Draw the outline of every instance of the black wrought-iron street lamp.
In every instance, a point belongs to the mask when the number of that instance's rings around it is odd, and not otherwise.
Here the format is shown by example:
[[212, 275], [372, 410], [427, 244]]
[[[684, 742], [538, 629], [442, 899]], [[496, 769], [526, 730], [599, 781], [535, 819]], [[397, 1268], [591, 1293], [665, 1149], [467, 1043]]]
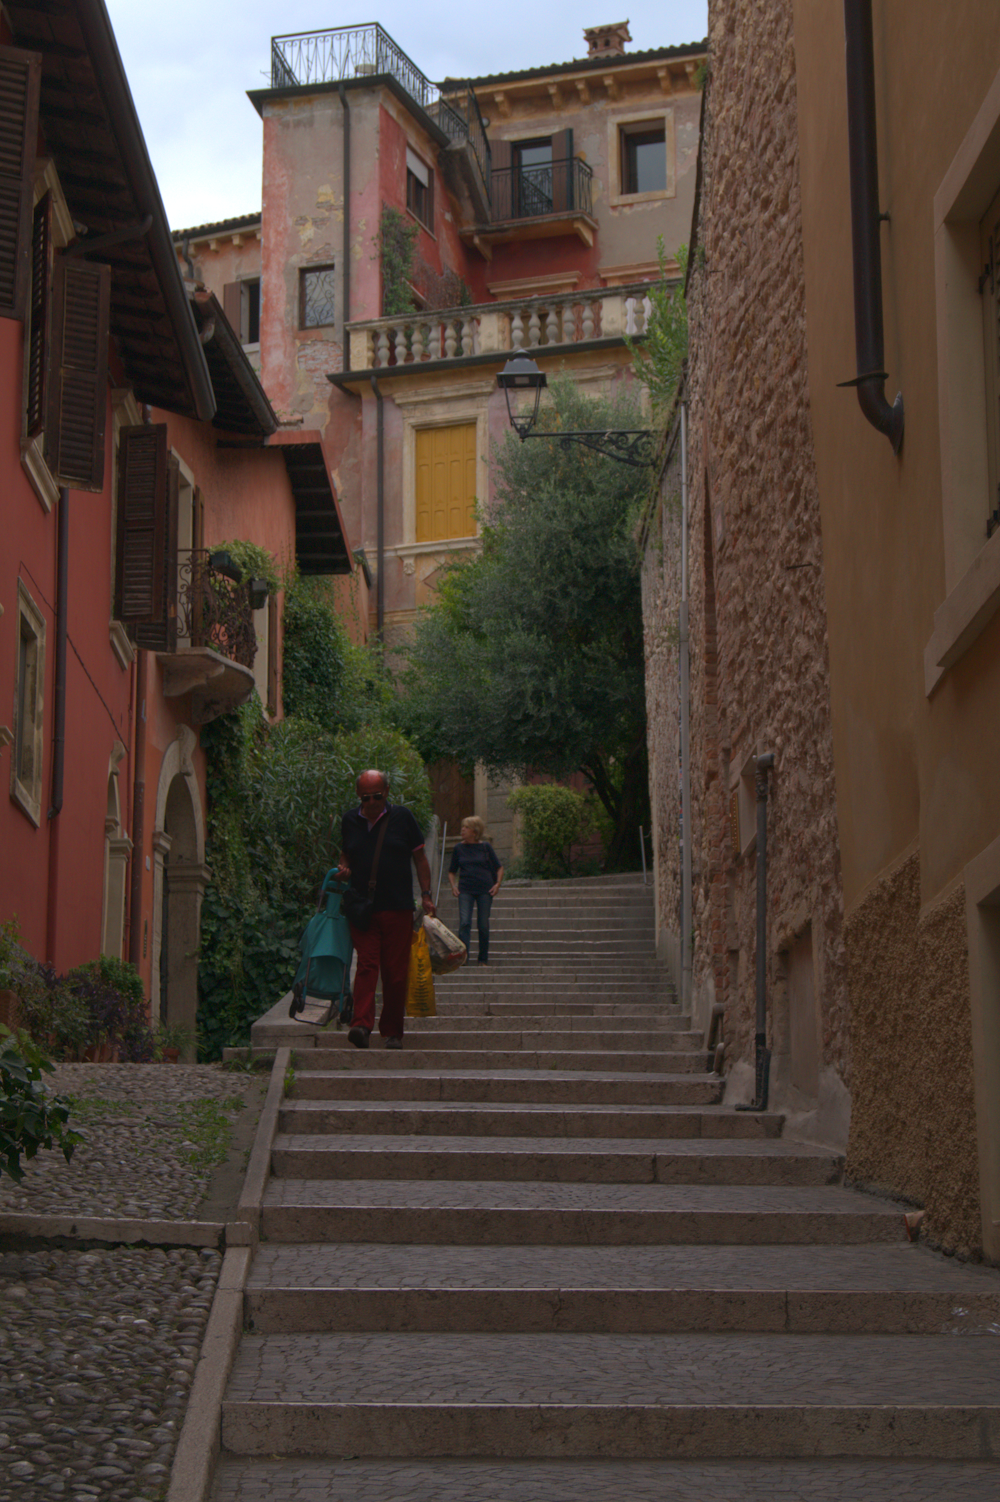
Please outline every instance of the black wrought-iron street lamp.
[[[508, 360], [502, 372], [497, 375], [497, 384], [504, 391], [510, 424], [522, 442], [529, 437], [559, 442], [566, 448], [571, 443], [580, 444], [616, 461], [643, 469], [652, 463], [651, 434], [649, 429], [634, 429], [539, 432], [533, 431], [537, 419], [542, 389], [547, 386], [547, 377], [534, 360], [521, 351]], [[522, 398], [512, 401], [512, 393], [523, 393]]]

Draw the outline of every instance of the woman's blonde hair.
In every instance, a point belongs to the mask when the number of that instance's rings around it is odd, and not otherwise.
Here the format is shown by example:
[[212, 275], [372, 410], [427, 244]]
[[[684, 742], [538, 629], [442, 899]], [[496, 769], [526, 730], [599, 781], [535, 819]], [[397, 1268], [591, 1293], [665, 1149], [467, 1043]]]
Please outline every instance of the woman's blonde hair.
[[485, 830], [485, 825], [483, 820], [477, 816], [472, 815], [465, 818], [461, 821], [461, 828], [470, 827], [475, 831], [477, 841], [481, 841]]

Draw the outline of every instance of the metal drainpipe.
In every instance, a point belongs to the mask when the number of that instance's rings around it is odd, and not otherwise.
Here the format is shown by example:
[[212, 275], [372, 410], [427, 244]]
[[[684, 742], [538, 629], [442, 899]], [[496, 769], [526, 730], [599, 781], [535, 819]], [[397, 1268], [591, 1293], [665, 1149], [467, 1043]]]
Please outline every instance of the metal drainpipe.
[[347, 347], [349, 340], [346, 325], [350, 317], [350, 131], [351, 127], [350, 113], [343, 81], [342, 79], [337, 87], [343, 111], [343, 143], [342, 166], [344, 206], [343, 223], [342, 260], [343, 310], [342, 321], [344, 326], [343, 343]]
[[681, 940], [682, 946], [681, 995], [681, 1012], [689, 1016], [692, 1002], [693, 962], [692, 945], [692, 848], [691, 825], [690, 728], [690, 662], [688, 584], [688, 495], [687, 472], [687, 402], [681, 403], [681, 598], [679, 622], [681, 720], [682, 820]]
[[49, 823], [49, 858], [46, 927], [47, 960], [55, 964], [58, 921], [59, 837], [59, 817], [64, 803], [64, 787], [68, 618], [69, 492], [65, 486], [59, 489], [57, 532], [56, 636], [51, 785], [51, 801], [47, 816]]
[[136, 710], [134, 740], [134, 765], [131, 836], [133, 844], [131, 861], [129, 911], [129, 958], [134, 965], [141, 967], [143, 961], [142, 948], [142, 887], [144, 863], [144, 817], [146, 730], [147, 654], [139, 648], [137, 652], [136, 696]]
[[369, 378], [377, 401], [377, 633], [379, 641], [384, 643], [384, 578], [385, 570], [384, 547], [384, 428], [383, 397], [379, 387], [377, 377], [373, 375]]
[[766, 1109], [768, 1100], [770, 1054], [766, 1045], [766, 916], [767, 894], [766, 862], [768, 773], [774, 766], [774, 753], [765, 753], [756, 759], [756, 814], [757, 820], [756, 843], [756, 1034], [756, 1099], [749, 1104], [739, 1105], [735, 1109], [762, 1111]]
[[904, 403], [900, 392], [890, 408], [884, 389], [886, 379], [884, 345], [877, 144], [871, 0], [844, 0], [852, 235], [857, 376], [843, 385], [855, 385], [863, 415], [877, 430], [888, 437], [895, 454], [899, 452], [904, 435]]

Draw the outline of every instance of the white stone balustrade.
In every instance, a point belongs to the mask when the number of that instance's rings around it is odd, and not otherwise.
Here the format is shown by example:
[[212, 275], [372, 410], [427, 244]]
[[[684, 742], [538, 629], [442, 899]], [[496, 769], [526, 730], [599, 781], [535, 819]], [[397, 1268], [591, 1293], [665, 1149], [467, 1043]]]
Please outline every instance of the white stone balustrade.
[[643, 335], [651, 310], [649, 283], [624, 287], [595, 289], [549, 297], [543, 296], [457, 308], [419, 312], [411, 315], [348, 323], [350, 371], [369, 370], [571, 345], [596, 339]]

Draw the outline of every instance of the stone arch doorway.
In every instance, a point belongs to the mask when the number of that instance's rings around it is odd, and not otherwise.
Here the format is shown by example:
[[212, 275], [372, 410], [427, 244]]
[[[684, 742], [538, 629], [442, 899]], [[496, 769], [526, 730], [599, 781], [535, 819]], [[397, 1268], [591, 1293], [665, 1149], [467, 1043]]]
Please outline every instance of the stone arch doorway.
[[[191, 759], [196, 741], [191, 728], [182, 725], [164, 756], [158, 784], [153, 839], [154, 876], [153, 889], [152, 1009], [154, 1019], [172, 1027], [180, 1026], [194, 1031], [197, 1021], [200, 908], [208, 874], [204, 862], [204, 824], [200, 795]], [[186, 1052], [194, 1057], [193, 1043]]]

